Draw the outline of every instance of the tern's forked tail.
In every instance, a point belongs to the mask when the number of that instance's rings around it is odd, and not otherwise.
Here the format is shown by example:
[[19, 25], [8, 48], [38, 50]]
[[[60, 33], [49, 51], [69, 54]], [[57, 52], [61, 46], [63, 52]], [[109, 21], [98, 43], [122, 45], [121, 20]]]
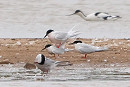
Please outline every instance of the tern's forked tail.
[[78, 24], [72, 27], [71, 30], [68, 31], [68, 38], [73, 37], [74, 37], [80, 34], [80, 32], [79, 31], [75, 31], [73, 30], [75, 27], [80, 25], [80, 23], [78, 23]]
[[56, 66], [69, 66], [74, 64], [70, 63], [70, 61], [58, 61], [54, 64], [56, 64]]
[[96, 52], [104, 51], [108, 51], [109, 49], [109, 47], [105, 46], [103, 47], [99, 47]]
[[69, 38], [77, 36], [81, 33], [77, 31], [70, 30], [68, 33], [67, 37]]

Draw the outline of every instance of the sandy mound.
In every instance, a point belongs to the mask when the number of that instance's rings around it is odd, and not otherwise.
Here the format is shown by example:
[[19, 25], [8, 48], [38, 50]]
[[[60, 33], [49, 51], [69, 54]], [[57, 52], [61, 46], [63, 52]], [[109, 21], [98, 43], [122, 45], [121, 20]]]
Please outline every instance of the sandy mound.
[[[18, 62], [32, 63], [32, 65], [37, 54], [41, 53], [50, 58], [61, 61], [69, 61], [74, 64], [86, 63], [93, 64], [111, 64], [115, 63], [124, 64], [130, 64], [130, 40], [124, 39], [96, 39], [98, 40], [92, 39], [79, 39], [88, 44], [93, 44], [95, 46], [110, 46], [110, 50], [109, 51], [93, 53], [92, 54], [88, 54], [88, 57], [86, 59], [80, 58], [85, 55], [79, 53], [75, 51], [67, 52], [64, 54], [59, 56], [53, 57], [53, 55], [47, 54], [49, 53], [45, 50], [46, 51], [41, 51], [41, 50], [46, 44], [51, 43], [48, 39], [0, 39], [0, 61], [7, 59], [12, 63], [20, 63]], [[66, 47], [69, 48], [73, 49], [75, 47], [67, 44], [74, 41], [71, 39], [70, 42], [67, 43]]]

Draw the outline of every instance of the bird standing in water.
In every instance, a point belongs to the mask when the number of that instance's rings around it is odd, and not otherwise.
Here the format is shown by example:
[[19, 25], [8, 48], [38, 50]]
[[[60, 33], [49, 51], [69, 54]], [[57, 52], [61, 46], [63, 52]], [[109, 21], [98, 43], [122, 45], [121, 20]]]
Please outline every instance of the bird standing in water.
[[70, 61], [56, 61], [46, 57], [42, 54], [38, 54], [35, 59], [34, 62], [38, 68], [42, 71], [47, 73], [52, 69], [57, 66], [63, 66], [72, 65], [72, 64], [68, 62]]
[[80, 16], [82, 18], [87, 21], [97, 21], [110, 20], [116, 20], [122, 17], [118, 16], [111, 15], [105, 12], [98, 12], [87, 15], [85, 15], [81, 10], [77, 10], [72, 14], [71, 14], [67, 16], [75, 15], [75, 14]]

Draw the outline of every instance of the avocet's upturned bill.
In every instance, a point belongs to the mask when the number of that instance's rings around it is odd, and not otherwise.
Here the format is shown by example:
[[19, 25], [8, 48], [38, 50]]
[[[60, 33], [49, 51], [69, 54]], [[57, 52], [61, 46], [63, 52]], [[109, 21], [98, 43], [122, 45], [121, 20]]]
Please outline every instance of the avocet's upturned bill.
[[76, 50], [82, 54], [85, 54], [85, 57], [82, 58], [85, 58], [87, 57], [87, 54], [95, 52], [99, 52], [108, 50], [108, 47], [101, 47], [93, 46], [88, 44], [82, 43], [83, 42], [79, 40], [77, 41], [72, 42], [74, 43], [69, 43], [71, 44], [69, 45], [74, 44], [75, 48], [75, 50]]
[[70, 61], [56, 61], [49, 58], [47, 58], [42, 54], [38, 54], [36, 57], [35, 61], [34, 62], [38, 68], [42, 71], [47, 73], [52, 69], [57, 66], [60, 66], [73, 65], [68, 62]]
[[67, 15], [70, 16], [75, 14], [78, 15], [82, 18], [87, 21], [96, 21], [109, 20], [116, 20], [122, 17], [118, 16], [111, 15], [105, 12], [98, 12], [87, 15], [86, 15], [80, 10], [76, 10], [73, 14]]
[[47, 49], [48, 53], [53, 54], [54, 54], [54, 58], [56, 53], [57, 54], [60, 55], [60, 54], [64, 54], [64, 52], [72, 51], [74, 49], [64, 49], [66, 48], [62, 45], [58, 48], [54, 45], [48, 44], [41, 50], [43, 50]]
[[44, 39], [47, 35], [49, 39], [49, 40], [57, 46], [58, 48], [68, 40], [69, 38], [79, 35], [80, 33], [76, 31], [73, 31], [72, 28], [69, 32], [55, 31], [50, 29], [50, 30], [47, 31], [45, 37], [44, 35]]

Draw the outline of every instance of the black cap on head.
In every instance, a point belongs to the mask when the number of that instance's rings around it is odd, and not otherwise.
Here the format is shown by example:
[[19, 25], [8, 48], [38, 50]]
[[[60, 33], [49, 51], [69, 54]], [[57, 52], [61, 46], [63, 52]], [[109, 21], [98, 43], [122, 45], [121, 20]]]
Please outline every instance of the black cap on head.
[[77, 41], [72, 42], [75, 44], [77, 43], [81, 43], [83, 42], [79, 40]]
[[42, 53], [41, 56], [41, 63], [38, 64], [43, 65], [45, 62], [45, 57]]
[[50, 44], [48, 44], [44, 47], [47, 48], [53, 45]]
[[44, 50], [49, 47], [53, 45], [49, 44], [48, 44], [40, 51]]
[[46, 36], [45, 34], [44, 38], [50, 33], [54, 31], [54, 30], [49, 29], [46, 33]]
[[81, 43], [83, 42], [79, 40], [77, 41], [72, 42], [74, 43], [70, 43], [70, 45], [73, 44]]

